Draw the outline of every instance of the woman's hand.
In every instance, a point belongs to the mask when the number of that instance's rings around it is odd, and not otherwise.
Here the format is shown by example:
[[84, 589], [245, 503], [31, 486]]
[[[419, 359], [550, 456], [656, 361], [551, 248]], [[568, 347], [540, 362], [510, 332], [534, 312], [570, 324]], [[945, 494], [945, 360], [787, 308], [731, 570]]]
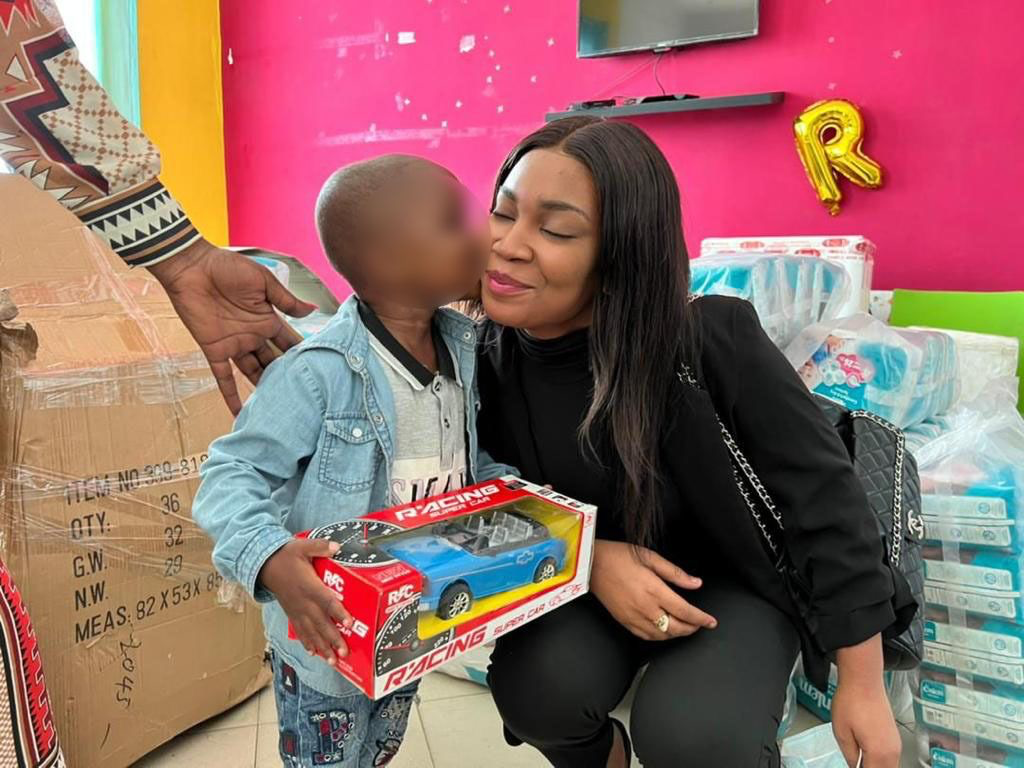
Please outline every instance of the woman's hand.
[[902, 743], [884, 687], [882, 649], [880, 636], [876, 636], [859, 645], [839, 650], [837, 656], [839, 675], [838, 687], [832, 703], [832, 722], [834, 734], [847, 763], [853, 768], [860, 765], [864, 768], [899, 768]]
[[[613, 617], [634, 634], [646, 640], [663, 640], [675, 637], [691, 635], [701, 628], [714, 629], [718, 624], [714, 618], [691, 605], [668, 585], [673, 584], [683, 589], [692, 590], [701, 587], [701, 580], [687, 574], [680, 568], [648, 549], [633, 547], [627, 543], [604, 540], [596, 540], [591, 579], [591, 590]], [[668, 632], [662, 632], [655, 624], [663, 614], [669, 615]]]

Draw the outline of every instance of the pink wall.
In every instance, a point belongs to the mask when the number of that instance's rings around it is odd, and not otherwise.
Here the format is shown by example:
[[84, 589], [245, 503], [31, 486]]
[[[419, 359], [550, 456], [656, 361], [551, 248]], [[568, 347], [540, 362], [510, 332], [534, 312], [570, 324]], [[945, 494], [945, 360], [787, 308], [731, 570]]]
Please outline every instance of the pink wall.
[[[771, 90], [788, 92], [782, 106], [653, 117], [638, 121], [664, 148], [681, 180], [687, 241], [694, 255], [705, 236], [838, 233], [867, 235], [879, 244], [876, 288], [999, 290], [1024, 288], [1024, 222], [1020, 201], [1024, 185], [1024, 154], [1020, 146], [1024, 112], [1018, 77], [1024, 68], [1024, 5], [1016, 0], [951, 0], [938, 6], [931, 0], [763, 0], [760, 38], [683, 50], [662, 60], [660, 78], [671, 91], [716, 95]], [[485, 199], [499, 161], [518, 138], [540, 123], [545, 112], [575, 100], [655, 93], [651, 55], [579, 61], [575, 58], [576, 4], [573, 0], [299, 0], [289, 3], [222, 0], [226, 142], [231, 241], [293, 252], [324, 275], [329, 275], [312, 226], [312, 207], [321, 181], [337, 166], [381, 152], [422, 153], [451, 168]], [[861, 105], [868, 126], [864, 149], [886, 169], [886, 187], [878, 192], [844, 186], [844, 211], [834, 220], [815, 199], [794, 149], [790, 122], [805, 105], [829, 97], [848, 98]], [[460, 40], [474, 35], [473, 49], [460, 53]], [[415, 43], [399, 44], [401, 33], [414, 33]]]

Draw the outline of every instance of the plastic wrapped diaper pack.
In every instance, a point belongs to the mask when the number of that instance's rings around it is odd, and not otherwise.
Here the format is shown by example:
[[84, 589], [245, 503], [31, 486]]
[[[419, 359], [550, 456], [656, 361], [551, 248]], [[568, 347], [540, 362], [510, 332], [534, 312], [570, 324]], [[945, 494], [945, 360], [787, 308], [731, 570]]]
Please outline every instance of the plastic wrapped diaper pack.
[[288, 265], [280, 260], [264, 256], [249, 255], [250, 259], [266, 267], [272, 272], [277, 279], [283, 286], [287, 287], [289, 283], [290, 271]]
[[746, 299], [752, 303], [767, 334], [779, 347], [785, 347], [802, 328], [817, 322], [837, 317], [851, 289], [850, 277], [842, 267], [818, 258], [782, 255], [724, 254], [704, 257], [691, 262], [691, 291], [696, 295], [722, 295]]
[[929, 754], [933, 765], [978, 768], [1024, 765], [1024, 519], [1024, 420], [1015, 409], [1016, 382], [1005, 380], [990, 384], [975, 401], [909, 430], [907, 444], [917, 457], [922, 487], [922, 509], [926, 542], [924, 553], [926, 614], [923, 663], [914, 699], [922, 754]]
[[[322, 307], [332, 311], [337, 309], [337, 302], [312, 272], [288, 257], [274, 258], [272, 252], [255, 249], [240, 249], [254, 261], [268, 268], [283, 285], [291, 290], [304, 300], [319, 303]], [[286, 317], [286, 322], [305, 339], [322, 330], [329, 323], [333, 316], [332, 312], [326, 312], [322, 309], [318, 309], [303, 318]], [[291, 268], [285, 258], [297, 265]]]
[[[1015, 376], [1019, 365], [1020, 343], [1016, 338], [951, 330], [941, 330], [952, 337], [957, 348], [959, 389], [960, 393], [959, 402], [969, 403], [978, 397], [991, 382]], [[911, 330], [939, 330], [927, 328], [911, 327]]]
[[840, 750], [833, 733], [831, 725], [826, 723], [789, 738], [783, 742], [781, 751], [782, 768], [847, 768], [847, 763]]
[[837, 236], [789, 236], [706, 238], [701, 242], [701, 257], [725, 254], [769, 254], [818, 258], [841, 267], [850, 276], [851, 288], [837, 316], [845, 316], [869, 310], [874, 258], [876, 251], [875, 243], [862, 236], [856, 235], [841, 235]]
[[438, 671], [455, 678], [467, 680], [487, 687], [487, 672], [494, 643], [487, 643], [471, 650], [459, 658], [440, 667]]
[[928, 607], [925, 625], [925, 651], [923, 667], [942, 671], [953, 674], [970, 675], [979, 680], [985, 680], [1001, 686], [1013, 686], [1024, 691], [1024, 630], [1021, 626], [976, 616], [964, 615], [956, 610], [932, 605]]
[[785, 349], [786, 357], [799, 372], [810, 390], [852, 409], [868, 410], [903, 428], [916, 424], [949, 409], [957, 398], [957, 367], [955, 346], [951, 337], [943, 333], [890, 328], [869, 315], [860, 314], [834, 321], [818, 323], [803, 330]]

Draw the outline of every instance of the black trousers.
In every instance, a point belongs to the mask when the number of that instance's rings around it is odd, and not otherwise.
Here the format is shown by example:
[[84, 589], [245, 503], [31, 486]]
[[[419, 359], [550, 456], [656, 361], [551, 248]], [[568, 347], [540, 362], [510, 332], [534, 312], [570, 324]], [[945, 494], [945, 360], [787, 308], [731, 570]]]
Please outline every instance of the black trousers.
[[702, 630], [690, 637], [658, 642], [641, 641], [616, 622], [592, 595], [584, 596], [498, 640], [489, 671], [489, 685], [509, 735], [538, 749], [557, 768], [604, 768], [614, 740], [609, 714], [620, 702], [643, 666], [648, 665], [636, 693], [630, 716], [630, 730], [636, 755], [645, 768], [775, 768], [780, 762], [776, 740], [789, 676], [798, 652], [799, 638], [790, 618], [777, 608], [740, 587], [707, 586], [685, 597], [720, 620], [717, 630]]

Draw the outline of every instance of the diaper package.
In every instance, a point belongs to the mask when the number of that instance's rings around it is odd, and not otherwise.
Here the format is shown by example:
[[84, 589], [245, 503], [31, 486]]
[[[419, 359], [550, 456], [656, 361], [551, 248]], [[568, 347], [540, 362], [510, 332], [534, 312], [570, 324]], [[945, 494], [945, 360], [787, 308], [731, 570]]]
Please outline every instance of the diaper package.
[[924, 659], [914, 700], [923, 755], [929, 754], [933, 765], [981, 768], [988, 766], [1024, 766], [1024, 556], [1021, 501], [1024, 490], [1024, 420], [1015, 409], [1016, 381], [1010, 378], [990, 383], [974, 401], [910, 429], [906, 443], [919, 461], [926, 544], [924, 554], [926, 614]]
[[725, 254], [765, 254], [819, 258], [843, 268], [850, 278], [851, 288], [837, 315], [842, 317], [869, 310], [876, 245], [863, 236], [777, 236], [771, 237], [705, 238], [701, 244], [701, 257]]
[[969, 687], [960, 685], [956, 674], [927, 667], [920, 672], [919, 698], [921, 702], [955, 709], [978, 717], [1000, 719], [1024, 725], [1024, 705], [1021, 701], [1019, 687], [1003, 685], [989, 681], [975, 679], [971, 681]]
[[904, 429], [947, 411], [957, 399], [957, 369], [956, 348], [951, 336], [941, 332], [919, 331], [892, 328], [865, 313], [834, 321], [818, 323], [801, 331], [785, 349], [787, 358], [798, 371], [810, 390], [854, 410], [863, 409], [873, 412]]
[[[926, 601], [934, 605], [961, 609], [970, 613], [1017, 623], [1024, 623], [1024, 612], [1021, 601], [1022, 556], [1017, 554], [955, 547], [952, 551], [936, 547], [926, 547], [924, 551], [925, 589]], [[966, 527], [956, 523], [951, 528]]]
[[452, 677], [469, 681], [487, 687], [487, 673], [494, 644], [488, 643], [471, 650], [459, 658], [440, 667], [438, 671]]
[[282, 260], [266, 256], [250, 255], [250, 258], [254, 261], [269, 269], [283, 286], [288, 287], [289, 283], [290, 270], [288, 265]]
[[940, 331], [952, 337], [956, 346], [958, 363], [959, 402], [968, 403], [976, 399], [992, 381], [1014, 377], [1018, 368], [1020, 352], [1020, 342], [1016, 338], [951, 330], [918, 327], [912, 326], [912, 330]]
[[847, 768], [847, 764], [834, 737], [831, 725], [826, 723], [784, 740], [781, 747], [782, 768]]
[[780, 347], [787, 345], [799, 331], [811, 324], [838, 317], [852, 289], [850, 275], [840, 266], [815, 257], [759, 254], [725, 254], [700, 258], [691, 263], [691, 291], [696, 295], [723, 295], [745, 299], [752, 303], [767, 334]]
[[285, 317], [286, 322], [303, 337], [307, 338], [323, 329], [328, 324], [339, 307], [339, 302], [313, 272], [292, 257], [256, 248], [241, 248], [237, 251], [269, 269], [283, 286], [287, 288], [301, 300], [315, 304], [319, 308], [307, 316], [301, 318]]
[[1014, 749], [976, 739], [970, 735], [934, 728], [919, 726], [917, 730], [918, 738], [919, 754], [929, 756], [931, 768], [1024, 768], [1024, 757]]

